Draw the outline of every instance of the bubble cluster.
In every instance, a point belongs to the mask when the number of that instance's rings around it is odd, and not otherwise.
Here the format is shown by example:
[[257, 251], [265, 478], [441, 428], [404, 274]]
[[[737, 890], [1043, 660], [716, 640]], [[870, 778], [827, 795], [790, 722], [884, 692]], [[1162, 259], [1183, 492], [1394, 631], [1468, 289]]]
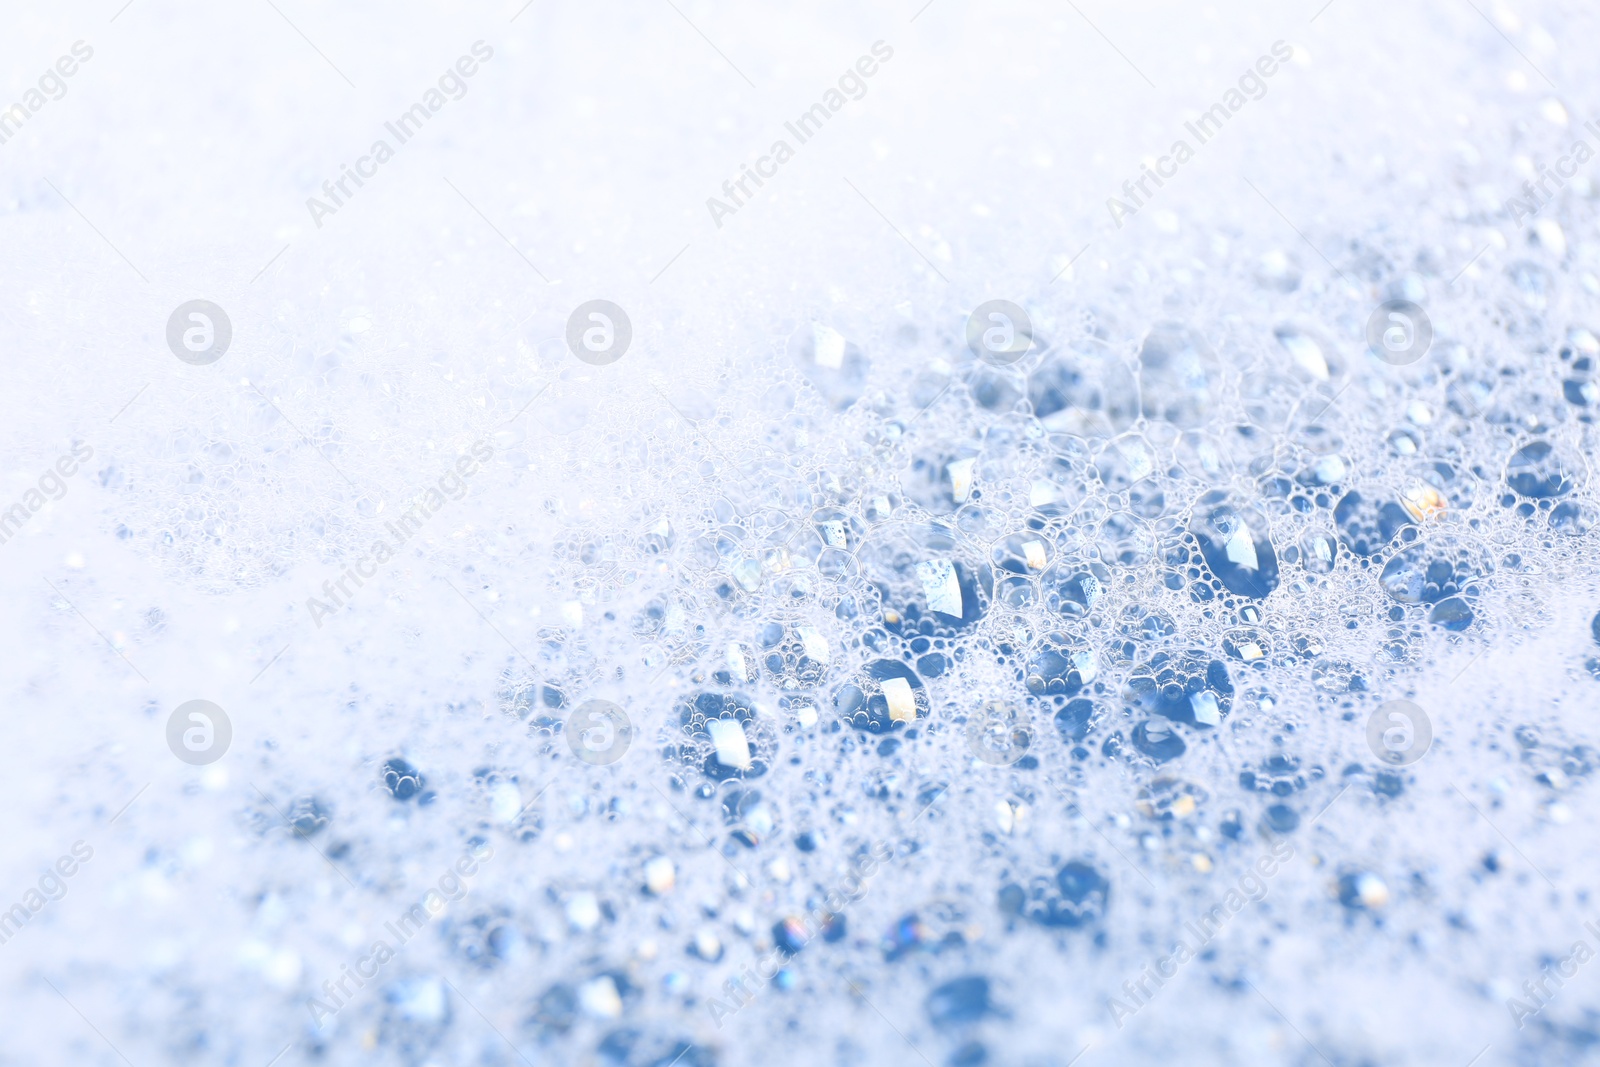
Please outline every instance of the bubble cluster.
[[[935, 6], [903, 14], [884, 80], [727, 227], [680, 234], [712, 151], [774, 117], [758, 112], [802, 61], [777, 46], [759, 63], [733, 11], [657, 12], [696, 49], [690, 17], [750, 68], [753, 98], [714, 54], [663, 53], [653, 15], [528, 7], [468, 105], [444, 110], [404, 166], [245, 285], [165, 274], [123, 314], [116, 390], [64, 358], [16, 373], [60, 376], [61, 425], [99, 430], [69, 497], [30, 465], [12, 493], [32, 520], [4, 546], [27, 639], [8, 660], [29, 820], [62, 837], [27, 847], [52, 859], [93, 825], [94, 865], [20, 933], [0, 924], [25, 1035], [0, 1061], [76, 1062], [94, 1034], [52, 1030], [66, 998], [133, 1062], [326, 1062], [731, 1067], [753, 1064], [1468, 1063], [1485, 1044], [1521, 1064], [1577, 1061], [1594, 1039], [1581, 985], [1530, 993], [1592, 930], [1588, 792], [1600, 762], [1600, 559], [1595, 552], [1600, 263], [1595, 187], [1576, 179], [1528, 219], [1504, 206], [1553, 142], [1590, 134], [1518, 60], [1566, 72], [1592, 18], [1569, 12], [1553, 37], [1527, 12], [1391, 12], [1380, 34], [1343, 0], [1308, 18], [1270, 92], [1114, 230], [1094, 209], [1149, 148], [1147, 130], [1217, 96], [1208, 81], [1276, 13], [1170, 9], [1184, 39], [1162, 63], [1109, 7], [1098, 35], [1062, 13]], [[77, 302], [31, 277], [8, 312], [39, 351], [77, 354]], [[18, 185], [19, 246], [52, 263], [81, 236]], [[587, 39], [656, 65], [647, 100], [618, 98], [624, 59], [572, 46]], [[877, 15], [824, 4], [823, 42]], [[292, 137], [335, 159], [344, 134], [308, 123]], [[1104, 52], [1106, 80], [1070, 90], [1088, 47]], [[143, 259], [128, 208], [104, 230]], [[102, 188], [82, 199], [86, 220], [123, 202]], [[278, 244], [249, 235], [251, 271]], [[117, 26], [167, 17], [136, 4]]]
[[[582, 692], [615, 671], [640, 741], [616, 767], [690, 849], [639, 863], [652, 890], [568, 917], [603, 952], [634, 953], [621, 930], [672, 929], [645, 971], [680, 965], [588, 1017], [634, 1016], [634, 995], [709, 1035], [705, 1053], [744, 1063], [743, 1044], [860, 996], [872, 1002], [898, 982], [926, 983], [921, 1017], [948, 1062], [983, 1062], [1026, 994], [1000, 960], [1038, 975], [1100, 951], [1108, 998], [1189, 897], [1230, 892], [1218, 879], [1280, 843], [1310, 865], [1254, 883], [1293, 897], [1304, 923], [1393, 915], [1418, 896], [1416, 876], [1338, 827], [1402, 804], [1443, 738], [1464, 738], [1440, 692], [1418, 687], [1419, 671], [1511, 640], [1527, 625], [1532, 567], [1585, 566], [1590, 423], [1561, 382], [1585, 319], [1556, 320], [1550, 348], [1518, 349], [1443, 329], [1411, 360], [1366, 344], [1361, 307], [1409, 314], [1383, 293], [1444, 290], [1443, 280], [1395, 257], [1362, 286], [1318, 289], [1276, 275], [1224, 318], [1107, 316], [1082, 296], [1027, 301], [1027, 350], [998, 359], [965, 327], [913, 319], [852, 332], [819, 321], [795, 330], [768, 371], [783, 385], [783, 414], [738, 407], [738, 389], [675, 433], [716, 488], [642, 505], [631, 528], [574, 519], [550, 588], [582, 603], [583, 630], [550, 630], [543, 677], [511, 667], [519, 692]], [[611, 1041], [575, 1007], [541, 1031], [554, 1049]], [[584, 839], [625, 864], [630, 821], [650, 816], [613, 808], [614, 832]], [[938, 376], [880, 393], [908, 345]], [[878, 840], [891, 856], [872, 879], [838, 874]], [[767, 442], [810, 442], [779, 461], [737, 430], [764, 424]], [[661, 908], [697, 877], [696, 915]], [[1542, 417], [1498, 417], [1502, 405], [1526, 403]], [[1221, 982], [1230, 963], [1202, 963]], [[571, 701], [551, 705], [553, 730]]]

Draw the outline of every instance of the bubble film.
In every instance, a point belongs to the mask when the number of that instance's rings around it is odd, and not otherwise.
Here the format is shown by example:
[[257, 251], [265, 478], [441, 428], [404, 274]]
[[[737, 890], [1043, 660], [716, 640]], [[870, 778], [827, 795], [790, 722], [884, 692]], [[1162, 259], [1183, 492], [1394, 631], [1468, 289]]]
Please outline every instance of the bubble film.
[[1580, 4], [1252, 6], [846, 5], [279, 5], [199, 12], [138, 0], [88, 11], [14, 12], [0, 130], [9, 341], [0, 531], [13, 811], [0, 859], [0, 1062], [614, 1066], [1587, 1063], [1597, 1042], [1594, 787], [1600, 659], [1595, 453], [1600, 307], [1594, 11]]

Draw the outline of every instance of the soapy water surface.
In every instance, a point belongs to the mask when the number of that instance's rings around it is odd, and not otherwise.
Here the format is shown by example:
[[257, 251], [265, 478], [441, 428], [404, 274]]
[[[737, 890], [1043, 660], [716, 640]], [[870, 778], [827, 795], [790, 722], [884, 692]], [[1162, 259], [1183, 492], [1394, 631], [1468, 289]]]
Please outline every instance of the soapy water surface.
[[795, 13], [720, 5], [275, 5], [210, 12], [142, 0], [87, 11], [24, 7], [3, 50], [16, 110], [0, 146], [8, 340], [0, 533], [12, 810], [0, 864], [0, 1063], [740, 1065], [744, 1064], [1579, 1063], [1600, 1043], [1593, 809], [1600, 643], [1594, 456], [1600, 329], [1593, 12], [1579, 5], [1274, 6], [830, 5]]

